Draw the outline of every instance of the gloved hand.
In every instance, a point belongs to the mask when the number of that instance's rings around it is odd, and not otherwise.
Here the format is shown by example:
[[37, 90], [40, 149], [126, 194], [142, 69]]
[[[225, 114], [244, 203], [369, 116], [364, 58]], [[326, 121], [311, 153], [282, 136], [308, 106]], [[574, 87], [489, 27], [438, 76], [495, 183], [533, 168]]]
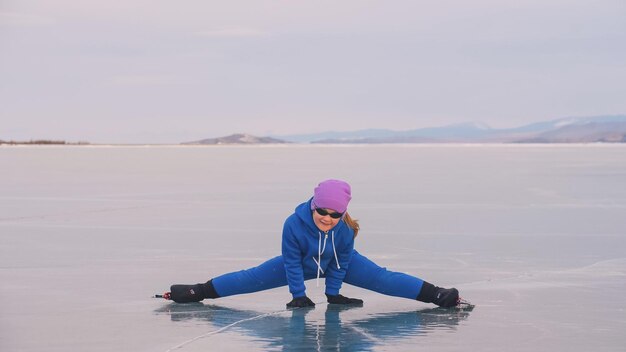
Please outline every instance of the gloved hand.
[[307, 296], [301, 296], [303, 297], [299, 297], [295, 298], [290, 302], [286, 304], [287, 309], [288, 308], [295, 308], [314, 307], [315, 303], [310, 300]]
[[429, 303], [433, 303], [441, 307], [453, 307], [458, 305], [459, 299], [459, 291], [455, 288], [447, 289], [438, 287], [431, 284], [427, 282], [423, 282], [421, 290], [416, 299], [423, 302]]
[[326, 294], [327, 298], [327, 302], [331, 304], [342, 304], [346, 305], [350, 304], [357, 305], [361, 305], [363, 304], [363, 300], [354, 298], [349, 298], [344, 296], [340, 294], [336, 295], [332, 295]]

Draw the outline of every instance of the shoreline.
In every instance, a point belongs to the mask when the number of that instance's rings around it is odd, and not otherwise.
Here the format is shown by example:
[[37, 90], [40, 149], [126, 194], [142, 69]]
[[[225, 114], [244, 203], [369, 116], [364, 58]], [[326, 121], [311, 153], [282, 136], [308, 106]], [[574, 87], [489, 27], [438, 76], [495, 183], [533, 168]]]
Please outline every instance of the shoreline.
[[585, 143], [580, 143], [349, 143], [351, 144], [339, 143], [335, 144], [331, 143], [326, 144], [310, 143], [289, 143], [245, 144], [192, 144], [169, 144], [165, 143], [161, 144], [154, 143], [136, 144], [127, 144], [87, 143], [44, 144], [26, 143], [22, 144], [6, 143], [0, 143], [0, 148], [60, 148], [64, 147], [81, 148], [227, 148], [231, 147], [244, 148], [352, 148], [375, 147], [403, 147], [401, 148], [414, 147], [416, 148], [423, 147], [431, 148], [436, 147], [491, 147], [523, 148], [534, 147], [579, 147], [583, 146], [594, 147], [615, 147], [626, 146], [626, 143], [594, 142]]

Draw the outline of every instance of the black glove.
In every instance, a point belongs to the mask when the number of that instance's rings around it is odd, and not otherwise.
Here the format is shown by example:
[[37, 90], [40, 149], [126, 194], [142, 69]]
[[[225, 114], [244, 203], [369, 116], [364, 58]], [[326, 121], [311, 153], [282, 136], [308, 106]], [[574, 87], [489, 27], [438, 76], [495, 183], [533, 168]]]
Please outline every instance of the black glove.
[[458, 305], [459, 299], [459, 291], [455, 288], [447, 289], [438, 287], [431, 284], [425, 281], [419, 294], [416, 299], [423, 302], [429, 303], [433, 303], [441, 307], [453, 307]]
[[295, 308], [314, 307], [315, 303], [310, 300], [307, 296], [301, 296], [303, 297], [299, 297], [295, 298], [290, 302], [286, 304], [287, 309], [288, 308]]
[[363, 304], [363, 300], [354, 298], [349, 298], [344, 296], [340, 294], [336, 295], [332, 295], [326, 294], [327, 298], [327, 302], [331, 304], [342, 304], [346, 305], [350, 304], [357, 305], [361, 305]]

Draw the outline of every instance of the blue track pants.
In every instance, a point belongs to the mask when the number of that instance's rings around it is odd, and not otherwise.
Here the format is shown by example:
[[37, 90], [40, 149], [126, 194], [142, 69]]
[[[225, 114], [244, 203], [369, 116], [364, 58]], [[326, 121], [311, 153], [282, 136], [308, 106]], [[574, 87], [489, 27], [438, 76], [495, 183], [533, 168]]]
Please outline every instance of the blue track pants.
[[[379, 266], [354, 250], [344, 281], [346, 283], [387, 295], [415, 299], [418, 295], [424, 281], [416, 277], [402, 273], [389, 271], [385, 268]], [[212, 282], [216, 292], [221, 297], [254, 292], [270, 289], [287, 285], [287, 279], [282, 256], [277, 256], [256, 267], [226, 274], [213, 278]], [[305, 280], [314, 279], [315, 275], [311, 277], [305, 277]]]

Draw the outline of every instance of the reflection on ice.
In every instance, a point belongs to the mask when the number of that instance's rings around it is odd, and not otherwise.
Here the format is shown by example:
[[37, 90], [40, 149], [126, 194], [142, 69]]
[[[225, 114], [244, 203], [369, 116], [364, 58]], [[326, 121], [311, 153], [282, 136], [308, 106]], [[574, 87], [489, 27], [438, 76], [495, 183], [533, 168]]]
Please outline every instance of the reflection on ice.
[[[194, 320], [209, 322], [215, 329], [173, 347], [172, 350], [232, 329], [257, 339], [265, 344], [264, 348], [275, 350], [290, 349], [299, 346], [320, 350], [365, 351], [374, 350], [392, 339], [396, 341], [404, 337], [412, 337], [436, 331], [453, 329], [463, 320], [467, 319], [473, 307], [451, 309], [435, 308], [423, 310], [381, 313], [353, 319], [343, 316], [346, 311], [362, 309], [356, 306], [343, 306], [318, 304], [318, 308], [285, 310], [268, 313], [263, 313], [247, 310], [240, 310], [201, 303], [183, 304], [172, 303], [154, 311], [158, 314], [167, 314], [173, 322]], [[323, 316], [318, 313], [321, 307], [325, 308]]]

